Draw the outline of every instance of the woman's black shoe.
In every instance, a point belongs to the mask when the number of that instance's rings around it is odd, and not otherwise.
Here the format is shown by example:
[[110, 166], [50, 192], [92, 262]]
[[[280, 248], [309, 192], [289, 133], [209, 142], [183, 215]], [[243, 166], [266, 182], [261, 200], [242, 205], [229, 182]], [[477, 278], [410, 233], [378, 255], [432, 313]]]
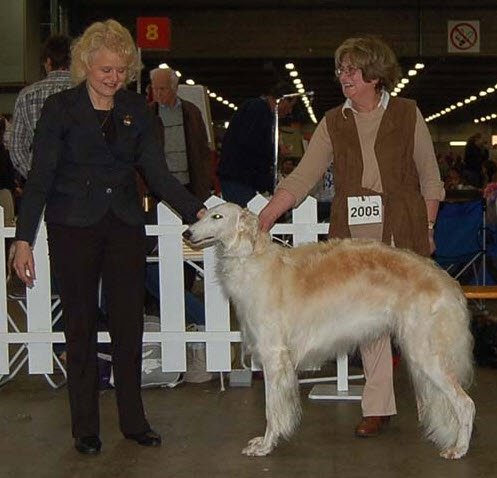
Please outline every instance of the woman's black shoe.
[[101, 446], [102, 444], [98, 436], [89, 436], [87, 437], [81, 437], [75, 439], [75, 447], [80, 453], [85, 454], [96, 454], [100, 452]]
[[134, 434], [124, 434], [125, 438], [128, 439], [135, 440], [139, 445], [146, 446], [161, 446], [161, 436], [153, 430], [150, 430], [145, 432]]

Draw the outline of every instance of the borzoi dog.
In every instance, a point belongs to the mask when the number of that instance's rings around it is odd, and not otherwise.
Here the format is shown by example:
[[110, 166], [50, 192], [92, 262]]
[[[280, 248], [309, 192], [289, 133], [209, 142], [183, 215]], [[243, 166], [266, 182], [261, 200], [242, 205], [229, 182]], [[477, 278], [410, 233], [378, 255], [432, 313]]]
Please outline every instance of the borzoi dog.
[[225, 291], [235, 306], [244, 339], [262, 365], [266, 381], [266, 431], [264, 436], [251, 439], [242, 453], [253, 456], [267, 455], [274, 449], [280, 437], [289, 438], [299, 422], [301, 411], [296, 369], [317, 364], [332, 356], [349, 351], [361, 343], [373, 340], [386, 333], [395, 337], [402, 350], [412, 376], [416, 396], [419, 418], [427, 435], [441, 450], [441, 457], [455, 459], [464, 456], [468, 449], [475, 411], [474, 403], [464, 390], [472, 380], [472, 337], [469, 330], [469, 316], [465, 298], [458, 283], [431, 261], [408, 251], [387, 246], [375, 241], [361, 240], [332, 240], [289, 249], [271, 243], [269, 234], [259, 231], [257, 215], [234, 204], [226, 203], [208, 210], [204, 217], [185, 231], [184, 238], [194, 247], [200, 248], [217, 243], [218, 273]]

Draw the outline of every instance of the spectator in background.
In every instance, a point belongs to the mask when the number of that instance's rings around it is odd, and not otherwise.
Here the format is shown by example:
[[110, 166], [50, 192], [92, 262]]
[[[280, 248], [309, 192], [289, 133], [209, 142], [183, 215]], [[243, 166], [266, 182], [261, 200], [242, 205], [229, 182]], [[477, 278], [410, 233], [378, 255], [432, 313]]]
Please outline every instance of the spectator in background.
[[445, 190], [449, 190], [462, 189], [464, 184], [462, 178], [459, 168], [454, 166], [450, 167], [444, 181], [444, 186]]
[[497, 164], [491, 160], [487, 160], [482, 163], [481, 171], [482, 177], [482, 188], [484, 189], [489, 183], [497, 181]]
[[278, 176], [278, 182], [279, 182], [285, 178], [290, 174], [292, 173], [295, 168], [295, 163], [293, 159], [291, 158], [284, 158], [281, 162], [279, 171]]
[[[274, 165], [274, 113], [277, 100], [287, 94], [295, 92], [288, 83], [278, 83], [265, 95], [245, 101], [235, 113], [231, 121], [224, 137], [218, 171], [223, 199], [227, 201], [236, 203], [243, 207], [259, 192], [272, 192], [274, 187], [273, 169]], [[291, 114], [296, 98], [288, 98], [280, 101], [278, 107], [278, 116], [282, 118]]]
[[489, 152], [485, 145], [485, 141], [482, 132], [477, 132], [468, 139], [466, 144], [464, 156], [464, 164], [463, 177], [468, 184], [478, 188], [483, 187], [482, 165], [489, 157]]
[[2, 137], [4, 145], [7, 150], [9, 149], [10, 140], [12, 129], [13, 116], [9, 113], [2, 113], [1, 116], [5, 121], [5, 130]]
[[[213, 183], [210, 162], [210, 153], [206, 128], [201, 112], [198, 107], [191, 102], [178, 97], [178, 88], [179, 78], [174, 70], [170, 68], [163, 69], [157, 68], [150, 71], [151, 89], [154, 101], [149, 105], [154, 114], [155, 122], [154, 126], [155, 134], [162, 146], [169, 171], [193, 194], [203, 203], [210, 195]], [[197, 304], [196, 310], [203, 307], [190, 292], [193, 288], [196, 272], [193, 267], [185, 263], [184, 276], [187, 304]], [[158, 295], [158, 264], [147, 264], [147, 278], [146, 283], [147, 289], [156, 299]], [[156, 223], [156, 208], [152, 207], [148, 216], [148, 222]], [[149, 242], [155, 246], [156, 238]], [[189, 314], [192, 307], [187, 307]]]
[[164, 69], [156, 68], [150, 72], [151, 86], [154, 101], [150, 105], [155, 115], [155, 132], [164, 149], [167, 164], [170, 172], [191, 192], [202, 202], [210, 196], [212, 181], [210, 170], [210, 155], [206, 127], [199, 108], [189, 101], [179, 98], [177, 94], [179, 78], [174, 70], [169, 68]]
[[[15, 173], [9, 156], [9, 152], [5, 145], [3, 141], [0, 144], [0, 189], [4, 190], [8, 190], [13, 194], [15, 187]], [[3, 136], [6, 130], [7, 121], [4, 117], [0, 117], [0, 137], [4, 137]]]
[[40, 116], [43, 105], [48, 96], [71, 87], [72, 83], [69, 68], [71, 59], [70, 50], [71, 41], [69, 37], [62, 35], [55, 35], [48, 38], [44, 46], [42, 60], [48, 77], [23, 89], [20, 93], [15, 103], [13, 119], [13, 127], [11, 135], [9, 148], [13, 165], [23, 178], [27, 178], [28, 173], [31, 168], [32, 156], [32, 146], [35, 128], [37, 122]]

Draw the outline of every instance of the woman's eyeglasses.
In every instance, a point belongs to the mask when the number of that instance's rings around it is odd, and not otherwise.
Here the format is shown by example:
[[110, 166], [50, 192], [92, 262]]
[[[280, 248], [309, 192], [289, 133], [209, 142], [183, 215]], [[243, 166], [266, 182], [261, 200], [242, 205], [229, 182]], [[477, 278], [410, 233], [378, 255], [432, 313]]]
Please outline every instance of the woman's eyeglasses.
[[339, 66], [339, 67], [335, 69], [335, 75], [338, 77], [344, 74], [349, 76], [353, 76], [360, 68], [356, 66], [352, 65], [347, 65], [349, 66]]

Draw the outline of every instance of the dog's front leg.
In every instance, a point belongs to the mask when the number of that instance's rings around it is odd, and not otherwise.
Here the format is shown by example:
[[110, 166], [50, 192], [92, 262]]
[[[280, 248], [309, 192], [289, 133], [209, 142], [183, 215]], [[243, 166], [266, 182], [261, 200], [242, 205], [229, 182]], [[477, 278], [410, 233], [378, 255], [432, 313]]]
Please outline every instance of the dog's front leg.
[[263, 367], [265, 383], [266, 407], [266, 428], [265, 435], [253, 438], [243, 450], [242, 453], [249, 456], [264, 456], [270, 453], [276, 446], [280, 436], [287, 438], [291, 435], [299, 421], [301, 413], [297, 375], [290, 359], [289, 351], [285, 349], [273, 350], [263, 361]]

